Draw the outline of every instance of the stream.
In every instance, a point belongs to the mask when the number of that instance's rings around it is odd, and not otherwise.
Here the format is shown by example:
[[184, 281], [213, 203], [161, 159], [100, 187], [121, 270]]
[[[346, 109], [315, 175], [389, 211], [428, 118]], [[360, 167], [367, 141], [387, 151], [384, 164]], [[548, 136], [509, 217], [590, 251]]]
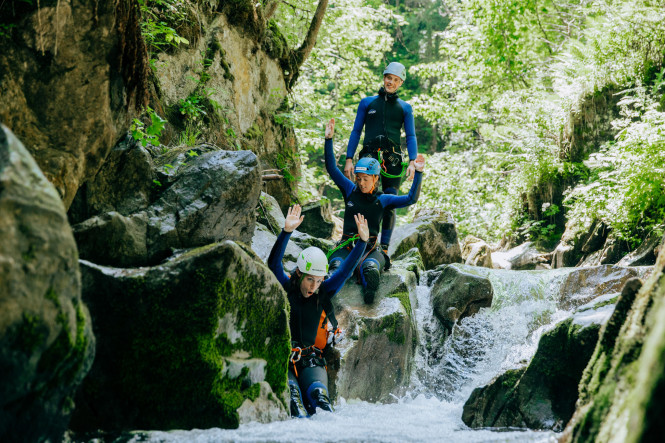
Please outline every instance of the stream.
[[159, 431], [135, 433], [130, 442], [252, 442], [259, 441], [280, 442], [329, 441], [362, 442], [450, 441], [457, 443], [474, 442], [556, 442], [558, 434], [515, 429], [500, 431], [468, 428], [461, 420], [463, 406], [473, 389], [486, 384], [499, 373], [528, 361], [535, 352], [540, 336], [554, 324], [569, 316], [571, 312], [558, 310], [556, 302], [561, 280], [573, 269], [561, 269], [549, 271], [509, 271], [465, 266], [465, 270], [490, 278], [494, 291], [492, 307], [483, 309], [474, 316], [460, 320], [447, 339], [433, 314], [430, 299], [430, 288], [425, 285], [427, 274], [423, 276], [417, 290], [417, 306], [414, 312], [419, 338], [409, 393], [390, 404], [376, 404], [355, 400], [338, 399], [335, 414], [321, 411], [309, 419], [296, 419], [266, 424], [253, 423], [245, 424], [234, 430], [213, 429], [163, 432]]

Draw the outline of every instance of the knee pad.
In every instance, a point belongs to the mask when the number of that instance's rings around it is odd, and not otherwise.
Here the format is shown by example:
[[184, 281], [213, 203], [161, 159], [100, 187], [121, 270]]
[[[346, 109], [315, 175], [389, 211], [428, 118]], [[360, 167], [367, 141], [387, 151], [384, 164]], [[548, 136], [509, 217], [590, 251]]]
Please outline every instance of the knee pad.
[[334, 272], [337, 268], [339, 268], [343, 261], [343, 259], [338, 257], [331, 259], [329, 263], [329, 272], [330, 274]]

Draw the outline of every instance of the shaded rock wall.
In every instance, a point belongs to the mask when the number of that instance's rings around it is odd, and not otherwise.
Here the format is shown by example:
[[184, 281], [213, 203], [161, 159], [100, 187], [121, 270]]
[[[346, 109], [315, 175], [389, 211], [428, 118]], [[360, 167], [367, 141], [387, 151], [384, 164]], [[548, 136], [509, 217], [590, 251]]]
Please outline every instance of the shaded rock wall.
[[89, 369], [94, 355], [94, 339], [88, 310], [82, 303], [77, 251], [71, 229], [67, 221], [63, 204], [55, 188], [46, 179], [26, 149], [5, 126], [0, 127], [0, 409], [0, 441], [60, 441], [66, 429], [73, 406], [74, 392]]
[[662, 416], [665, 405], [663, 396], [665, 367], [665, 333], [663, 327], [665, 296], [665, 251], [661, 242], [661, 250], [652, 273], [635, 297], [627, 297], [618, 304], [613, 316], [603, 329], [593, 355], [585, 371], [579, 387], [579, 399], [575, 413], [564, 432], [563, 441], [588, 441], [607, 442], [611, 441], [634, 442], [658, 441], [665, 431]]
[[55, 186], [66, 207], [70, 205], [80, 185], [95, 175], [109, 151], [128, 126], [128, 107], [130, 103], [141, 104], [145, 98], [144, 94], [147, 65], [146, 53], [138, 22], [138, 12], [131, 0], [92, 3], [81, 0], [72, 1], [6, 2], [2, 9], [3, 21], [10, 20], [15, 27], [12, 32], [13, 38], [3, 41], [0, 62], [0, 118], [25, 144], [46, 176]]

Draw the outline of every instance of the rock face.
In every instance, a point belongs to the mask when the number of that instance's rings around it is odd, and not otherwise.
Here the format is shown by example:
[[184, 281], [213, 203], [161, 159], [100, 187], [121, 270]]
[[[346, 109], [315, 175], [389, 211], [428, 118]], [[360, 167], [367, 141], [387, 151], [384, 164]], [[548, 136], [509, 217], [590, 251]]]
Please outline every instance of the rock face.
[[434, 313], [449, 333], [457, 321], [476, 313], [483, 307], [490, 307], [493, 299], [493, 291], [492, 286], [488, 278], [479, 276], [468, 272], [469, 268], [464, 268], [454, 265], [444, 265], [439, 268], [441, 272], [431, 290], [431, 297]]
[[396, 397], [404, 394], [409, 383], [412, 370], [412, 363], [417, 341], [416, 331], [413, 315], [413, 308], [416, 304], [415, 289], [416, 283], [415, 274], [407, 269], [414, 260], [396, 260], [389, 272], [382, 275], [377, 297], [372, 305], [364, 305], [360, 285], [355, 285], [353, 276], [333, 300], [340, 327], [345, 331], [346, 338], [337, 348], [341, 353], [342, 359], [338, 374], [330, 376], [331, 392], [346, 399], [358, 399], [374, 402], [394, 402]]
[[[572, 317], [556, 325], [554, 329], [544, 334], [539, 341], [538, 348], [528, 367], [510, 370], [502, 374], [487, 386], [476, 388], [464, 406], [462, 419], [469, 427], [520, 427], [534, 429], [550, 429], [556, 431], [561, 431], [574, 412], [578, 385], [583, 372], [595, 347], [601, 326], [607, 321], [614, 310], [617, 294], [609, 294], [579, 308]], [[633, 285], [629, 283], [625, 291], [633, 291]]]
[[67, 209], [81, 184], [95, 175], [109, 151], [128, 126], [127, 109], [131, 102], [143, 104], [142, 94], [148, 73], [146, 49], [140, 34], [137, 8], [128, 0], [95, 4], [82, 0], [64, 2], [51, 1], [11, 3], [0, 11], [4, 15], [11, 16], [14, 24], [12, 44], [4, 44], [0, 57], [0, 118], [25, 144], [46, 176], [54, 184]]
[[412, 223], [398, 227], [394, 230], [389, 249], [390, 256], [399, 256], [414, 247], [419, 249], [425, 268], [430, 270], [440, 264], [461, 263], [462, 257], [455, 225], [451, 215], [447, 213], [434, 212], [417, 214]]
[[[109, 268], [82, 261], [83, 296], [89, 305], [98, 339], [97, 356], [89, 377], [83, 383], [77, 397], [77, 407], [70, 426], [76, 431], [149, 429], [234, 428], [242, 421], [285, 417], [286, 362], [290, 351], [286, 296], [270, 271], [235, 243], [227, 241], [188, 251], [159, 266], [150, 268], [126, 269]], [[272, 395], [265, 394], [269, 387]]]
[[[143, 203], [145, 194], [136, 195], [128, 191], [125, 198], [108, 199], [98, 206], [106, 208], [116, 206], [126, 214], [113, 211], [95, 216], [74, 226], [74, 231], [82, 258], [100, 264], [126, 267], [153, 264], [172, 254], [173, 249], [201, 246], [225, 239], [247, 242], [253, 237], [255, 210], [260, 191], [257, 156], [248, 151], [212, 151], [191, 157], [173, 167], [174, 171], [159, 187], [164, 188], [151, 204], [140, 211], [128, 214], [128, 209], [135, 209], [139, 202]], [[134, 175], [131, 168], [129, 174]]]
[[665, 432], [665, 426], [662, 419], [665, 408], [665, 329], [665, 287], [664, 283], [665, 254], [662, 241], [659, 255], [653, 271], [636, 295], [624, 297], [619, 301], [612, 317], [602, 330], [598, 343], [579, 385], [579, 398], [576, 411], [563, 434], [562, 441], [629, 442], [641, 442], [658, 441]]
[[90, 368], [94, 354], [94, 339], [88, 311], [81, 299], [80, 276], [77, 263], [78, 256], [73, 236], [67, 221], [63, 204], [55, 188], [49, 183], [25, 148], [7, 128], [2, 125], [0, 132], [0, 364], [2, 375], [0, 379], [0, 441], [60, 441], [64, 435], [74, 404], [72, 400], [76, 389]]

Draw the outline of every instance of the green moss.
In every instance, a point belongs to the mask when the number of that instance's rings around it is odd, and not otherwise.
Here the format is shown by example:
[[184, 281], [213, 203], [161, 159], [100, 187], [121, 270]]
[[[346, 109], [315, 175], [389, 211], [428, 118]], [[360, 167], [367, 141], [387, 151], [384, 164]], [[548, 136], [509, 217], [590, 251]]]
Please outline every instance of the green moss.
[[501, 384], [503, 388], [508, 389], [514, 389], [522, 376], [526, 368], [521, 368], [519, 369], [508, 369], [505, 373], [501, 375]]
[[398, 298], [403, 306], [408, 317], [411, 318], [412, 316], [412, 309], [410, 301], [409, 293], [407, 292], [399, 292], [397, 293], [389, 294], [388, 297], [391, 297]]
[[249, 139], [256, 139], [262, 136], [263, 135], [261, 131], [256, 122], [254, 122], [247, 130], [245, 133], [245, 137]]
[[399, 344], [404, 344], [406, 339], [405, 332], [405, 317], [400, 313], [396, 312], [378, 320], [372, 319], [364, 319], [367, 328], [361, 332], [363, 338], [367, 337], [370, 334], [385, 334], [391, 342]]
[[37, 349], [43, 345], [48, 335], [48, 328], [41, 318], [35, 315], [28, 313], [23, 313], [22, 321], [16, 330], [15, 334], [16, 338], [13, 342], [13, 348], [27, 354], [33, 354]]

